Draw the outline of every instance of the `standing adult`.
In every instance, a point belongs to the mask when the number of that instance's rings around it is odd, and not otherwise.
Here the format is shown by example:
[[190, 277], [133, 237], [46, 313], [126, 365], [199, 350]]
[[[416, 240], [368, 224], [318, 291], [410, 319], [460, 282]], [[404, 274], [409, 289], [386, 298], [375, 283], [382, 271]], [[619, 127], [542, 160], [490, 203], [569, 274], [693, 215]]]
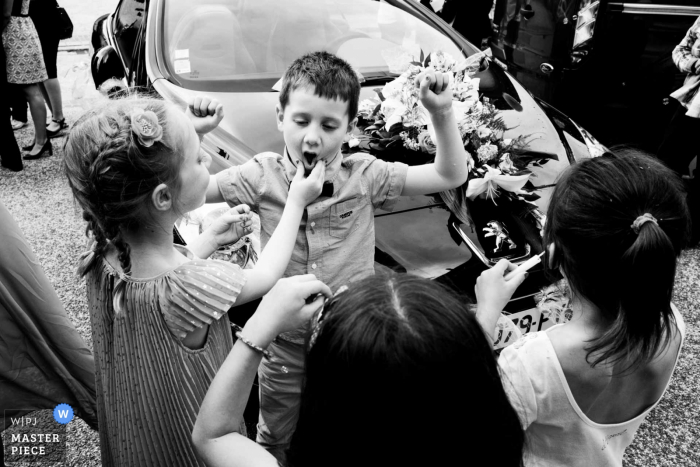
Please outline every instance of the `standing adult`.
[[[658, 151], [658, 156], [672, 169], [681, 175], [687, 175], [690, 163], [695, 157], [700, 155], [700, 16], [691, 27], [683, 39], [674, 49], [672, 53], [673, 60], [679, 70], [687, 75], [683, 86], [671, 94], [680, 104], [669, 125], [664, 138]], [[694, 180], [690, 180], [687, 184], [689, 191], [688, 201], [693, 225], [693, 234], [692, 243], [697, 243], [700, 238], [700, 177], [696, 176]]]
[[3, 44], [6, 56], [7, 83], [20, 84], [29, 103], [35, 130], [35, 142], [29, 153], [25, 155], [24, 159], [37, 159], [46, 153], [53, 154], [51, 143], [47, 138], [46, 127], [46, 111], [45, 102], [39, 84], [47, 80], [48, 78], [43, 58], [41, 44], [35, 27], [28, 15], [30, 0], [14, 0], [9, 22], [3, 32]]
[[[8, 93], [7, 78], [6, 74], [1, 72], [5, 67], [5, 54], [4, 49], [1, 45], [3, 41], [0, 39], [0, 60], [2, 67], [0, 70], [0, 95], [4, 98], [0, 107], [0, 157], [2, 166], [14, 171], [20, 171], [23, 167], [22, 160], [9, 118], [9, 109], [7, 99]], [[10, 21], [12, 6], [12, 0], [2, 0], [2, 7], [3, 16], [1, 32], [3, 36], [6, 28]]]
[[[58, 21], [58, 5], [56, 0], [31, 0], [29, 11], [29, 15], [35, 25], [41, 45], [44, 62], [47, 71], [48, 79], [40, 84], [41, 91], [52, 114], [52, 120], [47, 127], [47, 135], [49, 139], [62, 135], [62, 130], [68, 128], [64, 118], [60, 83], [57, 77], [57, 56], [60, 39], [59, 32], [56, 26]], [[18, 126], [27, 121], [26, 100], [21, 93], [13, 103], [13, 124]], [[22, 149], [29, 150], [33, 147], [34, 143]]]
[[442, 10], [439, 12], [439, 16], [447, 23], [454, 21], [452, 27], [474, 45], [481, 48], [482, 41], [490, 35], [492, 28], [491, 22], [489, 14], [493, 6], [493, 0], [445, 0]]

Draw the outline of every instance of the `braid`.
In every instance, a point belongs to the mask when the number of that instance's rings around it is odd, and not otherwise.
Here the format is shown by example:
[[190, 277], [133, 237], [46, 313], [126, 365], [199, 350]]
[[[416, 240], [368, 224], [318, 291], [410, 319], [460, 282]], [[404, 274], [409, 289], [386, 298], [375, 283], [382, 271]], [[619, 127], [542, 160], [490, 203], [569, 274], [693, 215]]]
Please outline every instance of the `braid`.
[[[181, 157], [170, 132], [167, 113], [172, 106], [160, 100], [141, 97], [130, 97], [111, 101], [84, 114], [72, 127], [65, 143], [64, 169], [74, 196], [83, 209], [83, 217], [87, 223], [86, 235], [93, 238], [95, 242], [93, 258], [104, 257], [111, 243], [116, 248], [123, 273], [129, 273], [131, 268], [130, 247], [125, 240], [122, 233], [126, 227], [137, 229], [151, 221], [144, 211], [154, 190], [160, 183], [166, 183], [176, 194], [179, 188]], [[156, 144], [144, 145], [134, 132], [131, 120], [135, 112], [154, 112], [163, 135]]]

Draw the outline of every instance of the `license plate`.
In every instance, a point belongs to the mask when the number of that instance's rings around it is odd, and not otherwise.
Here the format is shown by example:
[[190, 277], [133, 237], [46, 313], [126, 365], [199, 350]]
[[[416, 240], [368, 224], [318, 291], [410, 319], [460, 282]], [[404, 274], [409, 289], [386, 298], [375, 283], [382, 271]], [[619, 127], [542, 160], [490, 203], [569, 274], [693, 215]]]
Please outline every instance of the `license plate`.
[[[540, 310], [536, 308], [532, 308], [520, 312], [506, 315], [520, 331], [522, 335], [546, 329], [555, 324], [547, 318], [543, 316]], [[494, 347], [495, 350], [500, 350], [514, 343], [517, 339], [517, 335], [514, 331], [498, 329], [497, 335], [495, 336]]]

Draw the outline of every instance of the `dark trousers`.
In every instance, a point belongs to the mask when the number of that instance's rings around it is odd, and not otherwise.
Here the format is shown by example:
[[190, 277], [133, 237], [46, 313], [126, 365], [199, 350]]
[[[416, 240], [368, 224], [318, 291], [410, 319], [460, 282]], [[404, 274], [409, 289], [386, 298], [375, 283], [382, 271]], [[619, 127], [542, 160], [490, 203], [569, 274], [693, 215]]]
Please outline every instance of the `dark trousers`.
[[[700, 155], [700, 118], [693, 118], [685, 115], [686, 109], [680, 104], [667, 129], [666, 133], [658, 151], [658, 157], [669, 167], [682, 176], [689, 173], [688, 166], [695, 157]], [[693, 225], [693, 231], [691, 243], [696, 244], [700, 238], [700, 163], [694, 174], [695, 178], [691, 180], [685, 180], [685, 184], [688, 191], [688, 203], [691, 213], [691, 218]]]
[[25, 96], [23, 88], [21, 85], [13, 84], [7, 84], [10, 90], [9, 95], [9, 104], [11, 108], [11, 115], [14, 120], [27, 123], [28, 119], [28, 114], [27, 109], [28, 103]]
[[0, 70], [0, 109], [0, 158], [2, 166], [17, 171], [22, 170], [23, 166], [22, 161], [21, 154], [14, 135], [10, 120], [10, 112], [8, 98], [10, 94], [8, 87], [6, 71], [6, 62], [4, 48], [0, 37], [0, 62], [2, 66]]

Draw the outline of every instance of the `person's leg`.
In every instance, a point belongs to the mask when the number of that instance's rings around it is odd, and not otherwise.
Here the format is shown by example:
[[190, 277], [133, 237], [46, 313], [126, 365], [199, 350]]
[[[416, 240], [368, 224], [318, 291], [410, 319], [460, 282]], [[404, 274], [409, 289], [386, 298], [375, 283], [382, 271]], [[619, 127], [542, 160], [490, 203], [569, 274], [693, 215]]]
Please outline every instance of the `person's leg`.
[[47, 141], [46, 128], [46, 106], [38, 84], [24, 85], [24, 90], [27, 101], [29, 102], [30, 110], [34, 124], [35, 135], [34, 146], [29, 154], [33, 155], [39, 152]]
[[[23, 169], [23, 165], [20, 151], [16, 141], [10, 120], [10, 111], [7, 101], [3, 101], [2, 105], [0, 105], [0, 119], [3, 123], [0, 123], [0, 159], [2, 166], [14, 171], [19, 171]], [[1, 36], [0, 34], [0, 95], [7, 96], [9, 91], [5, 69], [5, 54]]]
[[28, 118], [27, 113], [27, 101], [22, 90], [21, 85], [11, 84], [7, 86], [6, 90], [8, 93], [9, 104], [12, 109], [11, 115], [13, 120], [18, 122], [27, 123]]
[[[658, 157], [681, 176], [689, 174], [689, 165], [693, 158], [700, 154], [700, 119], [685, 116], [686, 109], [680, 105], [670, 122], [658, 151]], [[691, 215], [692, 231], [690, 245], [696, 245], [700, 240], [700, 175], [696, 169], [695, 178], [691, 180], [684, 180], [688, 194], [687, 200]]]
[[46, 82], [40, 83], [38, 83], [43, 96], [45, 103], [52, 115], [53, 117], [53, 110], [51, 100], [48, 92], [45, 85]]
[[64, 119], [62, 104], [62, 97], [60, 84], [58, 78], [50, 78], [43, 83], [48, 95], [50, 102], [50, 107], [52, 111], [52, 121], [47, 128], [51, 132], [55, 132], [61, 130]]
[[257, 442], [275, 456], [281, 466], [286, 466], [286, 451], [289, 446], [298, 419], [301, 397], [301, 390], [304, 372], [304, 349], [302, 344], [295, 344], [280, 339], [277, 343], [272, 343], [269, 348], [272, 354], [271, 360], [263, 359], [258, 370], [260, 401], [260, 409], [257, 438]]

